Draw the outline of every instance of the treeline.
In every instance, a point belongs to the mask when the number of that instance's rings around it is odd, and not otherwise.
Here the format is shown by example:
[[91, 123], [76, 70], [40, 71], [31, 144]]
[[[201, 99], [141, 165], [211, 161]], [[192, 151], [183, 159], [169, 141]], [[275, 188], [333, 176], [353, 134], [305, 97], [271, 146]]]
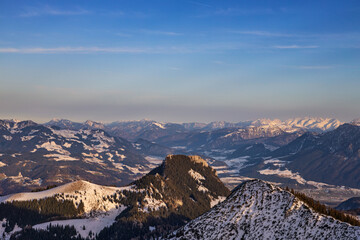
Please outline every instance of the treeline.
[[31, 192], [38, 192], [51, 189], [57, 187], [57, 185], [53, 184], [55, 185], [51, 185], [44, 187], [42, 187], [31, 190]]
[[8, 232], [12, 231], [16, 223], [19, 227], [22, 227], [34, 225], [40, 223], [58, 219], [62, 219], [73, 218], [78, 216], [84, 212], [84, 205], [81, 201], [77, 209], [73, 202], [69, 200], [63, 200], [59, 201], [54, 197], [50, 197], [48, 198], [40, 199], [36, 199], [28, 201], [18, 201], [6, 202], [0, 203], [0, 219], [7, 219], [6, 223], [4, 223], [5, 231]]
[[66, 239], [80, 240], [84, 239], [78, 234], [77, 233], [76, 229], [72, 226], [57, 226], [59, 225], [53, 226], [49, 225], [46, 230], [36, 230], [31, 228], [27, 228], [11, 236], [10, 240], [47, 240], [51, 239], [52, 240], [68, 240]]
[[304, 202], [311, 208], [317, 212], [323, 214], [330, 216], [334, 218], [343, 222], [346, 222], [354, 226], [360, 226], [360, 221], [355, 218], [355, 217], [340, 211], [332, 208], [320, 203], [321, 202], [317, 201], [301, 192], [297, 192], [293, 189], [289, 189], [287, 186], [285, 190], [289, 191], [302, 201]]

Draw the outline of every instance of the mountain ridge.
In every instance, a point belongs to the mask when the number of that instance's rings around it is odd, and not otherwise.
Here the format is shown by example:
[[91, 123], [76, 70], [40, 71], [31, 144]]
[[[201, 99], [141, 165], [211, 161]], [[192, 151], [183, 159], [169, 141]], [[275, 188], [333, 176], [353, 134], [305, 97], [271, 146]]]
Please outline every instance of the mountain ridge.
[[169, 235], [164, 239], [262, 239], [266, 238], [271, 239], [323, 239], [327, 238], [334, 239], [356, 239], [360, 238], [360, 227], [352, 226], [346, 223], [338, 221], [331, 217], [320, 214], [314, 211], [292, 194], [269, 183], [259, 180], [252, 180], [239, 185], [226, 200], [216, 206], [208, 212], [193, 220], [181, 228]]

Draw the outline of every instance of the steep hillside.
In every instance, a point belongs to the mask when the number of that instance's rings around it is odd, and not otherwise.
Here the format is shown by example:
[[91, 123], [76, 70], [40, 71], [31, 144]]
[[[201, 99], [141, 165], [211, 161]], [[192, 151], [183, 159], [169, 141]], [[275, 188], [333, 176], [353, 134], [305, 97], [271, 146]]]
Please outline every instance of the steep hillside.
[[[215, 170], [208, 166], [205, 160], [197, 156], [173, 155], [169, 155], [161, 165], [139, 180], [133, 183], [138, 191], [143, 193], [134, 197], [125, 211], [120, 214], [117, 218], [117, 222], [110, 227], [105, 229], [99, 235], [99, 239], [127, 239], [141, 236], [145, 239], [151, 237], [158, 237], [171, 230], [183, 225], [190, 220], [209, 210], [212, 207], [223, 200], [230, 192], [223, 184], [216, 175]], [[126, 229], [131, 225], [132, 230]], [[133, 224], [136, 222], [140, 224]]]
[[[59, 229], [47, 229], [52, 226], [64, 227], [68, 225], [75, 228], [75, 235], [80, 234], [83, 238], [87, 237], [94, 238], [97, 234], [99, 239], [128, 239], [141, 236], [146, 238], [151, 237], [158, 237], [175, 229], [207, 211], [213, 206], [225, 199], [230, 193], [216, 175], [215, 171], [201, 158], [197, 156], [169, 155], [161, 165], [153, 170], [145, 176], [126, 187], [109, 187], [98, 185], [85, 181], [77, 181], [43, 191], [37, 192], [18, 193], [0, 197], [0, 216], [4, 223], [0, 230], [5, 232], [6, 236], [14, 235], [17, 239], [40, 238], [47, 234], [55, 234]], [[73, 234], [74, 230], [68, 233]]]
[[268, 183], [258, 180], [252, 180], [245, 183], [236, 188], [226, 200], [216, 206], [208, 212], [184, 226], [170, 235], [165, 239], [360, 239], [360, 228], [337, 220], [332, 217], [317, 213], [306, 204], [300, 200], [291, 193]]

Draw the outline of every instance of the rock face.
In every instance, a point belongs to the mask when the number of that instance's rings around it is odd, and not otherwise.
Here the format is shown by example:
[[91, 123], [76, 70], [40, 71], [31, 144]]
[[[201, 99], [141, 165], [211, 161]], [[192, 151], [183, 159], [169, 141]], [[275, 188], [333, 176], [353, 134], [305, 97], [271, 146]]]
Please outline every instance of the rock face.
[[99, 235], [99, 239], [130, 239], [138, 237], [149, 239], [152, 237], [161, 237], [164, 233], [174, 230], [207, 211], [212, 207], [226, 198], [231, 193], [224, 185], [217, 176], [215, 171], [199, 156], [169, 155], [161, 165], [153, 170], [148, 174], [137, 181], [135, 181], [133, 186], [137, 193], [133, 193], [129, 198], [129, 203], [126, 210], [121, 213], [117, 218], [117, 222], [110, 227], [103, 230]]
[[331, 217], [320, 214], [314, 211], [288, 191], [283, 190], [266, 182], [258, 180], [251, 180], [238, 186], [227, 199], [213, 208], [208, 212], [197, 218], [171, 234], [165, 239], [360, 239], [360, 227], [355, 227], [343, 222], [338, 221]]

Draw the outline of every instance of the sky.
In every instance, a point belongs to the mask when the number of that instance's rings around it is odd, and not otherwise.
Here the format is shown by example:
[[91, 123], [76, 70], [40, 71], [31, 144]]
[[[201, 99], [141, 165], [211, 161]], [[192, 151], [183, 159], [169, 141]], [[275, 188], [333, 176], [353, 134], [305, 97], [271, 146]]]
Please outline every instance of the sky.
[[309, 116], [337, 118], [343, 121], [349, 121], [360, 116], [360, 0], [305, 0], [301, 1], [227, 0], [200, 1], [194, 0], [130, 0], [104, 1], [86, 0], [36, 1], [0, 0], [0, 118], [31, 119], [38, 122], [45, 122], [53, 118], [63, 118], [78, 121], [92, 120], [106, 122], [125, 120], [153, 119], [164, 122], [207, 122], [223, 120], [233, 122], [262, 118], [278, 118], [283, 119]]

